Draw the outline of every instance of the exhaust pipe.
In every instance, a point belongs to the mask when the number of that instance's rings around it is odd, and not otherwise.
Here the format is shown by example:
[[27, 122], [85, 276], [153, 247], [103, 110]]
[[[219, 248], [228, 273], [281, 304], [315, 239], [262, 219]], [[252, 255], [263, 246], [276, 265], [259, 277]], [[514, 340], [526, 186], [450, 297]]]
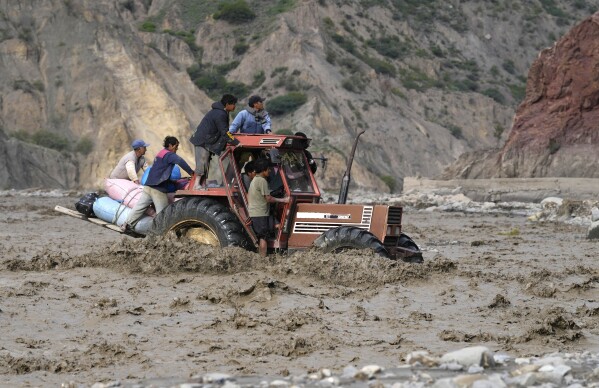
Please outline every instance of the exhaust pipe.
[[357, 134], [353, 147], [349, 157], [346, 170], [342, 179], [342, 183], [337, 204], [345, 204], [347, 199], [348, 191], [351, 178], [350, 173], [353, 161], [354, 156], [359, 138], [366, 131], [364, 130]]

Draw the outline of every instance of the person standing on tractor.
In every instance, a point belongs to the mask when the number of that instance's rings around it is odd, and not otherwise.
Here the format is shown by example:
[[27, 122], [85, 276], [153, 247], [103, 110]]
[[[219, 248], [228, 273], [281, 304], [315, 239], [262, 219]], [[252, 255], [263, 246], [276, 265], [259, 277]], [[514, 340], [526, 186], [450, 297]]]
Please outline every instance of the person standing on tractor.
[[225, 149], [227, 142], [236, 145], [240, 143], [228, 132], [229, 124], [229, 113], [234, 110], [237, 102], [237, 98], [230, 94], [224, 94], [220, 101], [214, 102], [211, 107], [212, 109], [206, 114], [197, 127], [194, 133], [190, 139], [195, 148], [195, 158], [196, 166], [195, 171], [196, 177], [193, 189], [196, 190], [205, 188], [205, 183], [208, 173], [210, 161], [212, 154], [219, 155]]
[[289, 197], [277, 198], [271, 196], [267, 180], [270, 172], [268, 159], [259, 159], [254, 162], [255, 177], [252, 179], [248, 193], [248, 212], [252, 222], [252, 227], [256, 235], [259, 239], [259, 253], [264, 256], [267, 252], [266, 238], [271, 236], [277, 225], [274, 222], [274, 218], [270, 213], [270, 208], [269, 203], [289, 203]]
[[301, 137], [305, 139], [303, 144], [304, 152], [307, 158], [309, 166], [313, 174], [317, 173], [316, 172], [318, 167], [316, 161], [314, 160], [312, 155], [307, 149], [310, 145], [310, 141], [307, 137], [305, 133], [301, 132], [296, 132], [295, 135]]
[[249, 107], [239, 112], [236, 116], [229, 128], [229, 133], [235, 133], [237, 132], [251, 134], [266, 134], [271, 133], [271, 120], [269, 114], [264, 108], [264, 99], [258, 95], [254, 95], [249, 98], [248, 103]]
[[148, 166], [144, 156], [149, 145], [151, 145], [140, 139], [136, 139], [130, 144], [133, 150], [124, 155], [120, 160], [117, 165], [112, 171], [109, 176], [110, 179], [128, 179], [135, 183], [139, 184], [138, 172], [142, 169], [146, 169]]
[[147, 178], [140, 198], [130, 213], [122, 228], [125, 233], [131, 232], [135, 225], [145, 212], [148, 207], [153, 203], [157, 214], [159, 213], [169, 204], [167, 193], [175, 191], [176, 187], [172, 183], [170, 179], [174, 166], [178, 165], [186, 171], [191, 176], [194, 172], [184, 159], [176, 155], [179, 146], [179, 142], [177, 138], [172, 136], [167, 136], [164, 140], [163, 148], [156, 156]]

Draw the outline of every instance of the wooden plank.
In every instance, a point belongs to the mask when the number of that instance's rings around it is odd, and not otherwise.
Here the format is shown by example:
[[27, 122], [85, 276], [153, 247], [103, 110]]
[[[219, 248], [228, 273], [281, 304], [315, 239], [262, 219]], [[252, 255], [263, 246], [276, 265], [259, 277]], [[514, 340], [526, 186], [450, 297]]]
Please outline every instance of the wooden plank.
[[76, 218], [90, 222], [107, 228], [120, 233], [123, 233], [120, 227], [111, 223], [109, 223], [98, 218], [92, 217], [94, 218], [89, 218], [82, 214], [76, 211], [60, 206], [56, 206], [54, 210], [70, 216]]

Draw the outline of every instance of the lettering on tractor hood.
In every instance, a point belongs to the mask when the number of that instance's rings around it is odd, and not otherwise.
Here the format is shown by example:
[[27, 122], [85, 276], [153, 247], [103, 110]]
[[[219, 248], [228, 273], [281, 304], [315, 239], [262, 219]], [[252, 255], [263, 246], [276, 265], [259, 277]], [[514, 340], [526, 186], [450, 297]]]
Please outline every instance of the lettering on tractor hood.
[[352, 215], [348, 214], [336, 214], [328, 213], [308, 212], [298, 212], [296, 216], [296, 219], [350, 219]]

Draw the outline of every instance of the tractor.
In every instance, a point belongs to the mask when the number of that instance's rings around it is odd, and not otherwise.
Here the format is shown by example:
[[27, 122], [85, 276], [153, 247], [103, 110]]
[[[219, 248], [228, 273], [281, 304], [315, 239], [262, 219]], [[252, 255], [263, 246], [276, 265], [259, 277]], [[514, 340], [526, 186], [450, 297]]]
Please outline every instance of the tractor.
[[252, 221], [248, 214], [248, 188], [244, 186], [242, 178], [242, 167], [247, 160], [274, 154], [277, 158], [271, 158], [270, 183], [276, 182], [279, 187], [273, 187], [272, 196], [289, 196], [290, 202], [272, 204], [271, 212], [280, 226], [267, 241], [267, 253], [291, 252], [316, 248], [324, 252], [338, 252], [348, 249], [370, 249], [384, 257], [411, 262], [422, 262], [422, 253], [414, 241], [402, 231], [402, 206], [345, 204], [349, 185], [349, 172], [359, 135], [356, 139], [343, 183], [338, 204], [322, 203], [321, 193], [304, 152], [307, 138], [289, 135], [261, 134], [234, 134], [235, 139], [240, 140], [238, 145], [228, 144], [218, 158], [219, 169], [222, 174], [222, 184], [213, 184], [199, 190], [193, 190], [195, 175], [182, 190], [176, 192], [176, 201], [157, 214], [151, 227], [150, 234], [163, 235], [174, 232], [179, 238], [191, 238], [199, 243], [220, 247], [238, 246], [249, 250], [258, 251], [259, 241], [252, 228]]

